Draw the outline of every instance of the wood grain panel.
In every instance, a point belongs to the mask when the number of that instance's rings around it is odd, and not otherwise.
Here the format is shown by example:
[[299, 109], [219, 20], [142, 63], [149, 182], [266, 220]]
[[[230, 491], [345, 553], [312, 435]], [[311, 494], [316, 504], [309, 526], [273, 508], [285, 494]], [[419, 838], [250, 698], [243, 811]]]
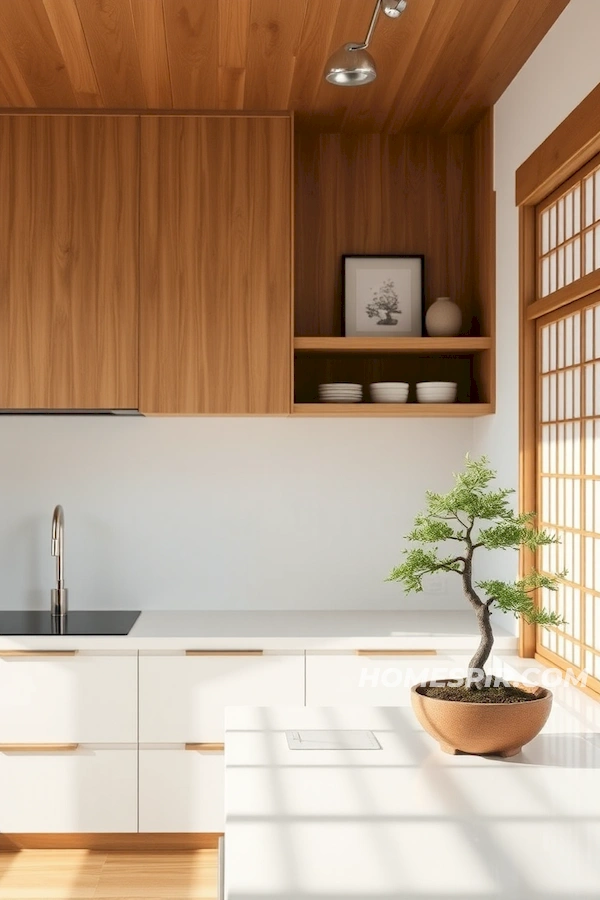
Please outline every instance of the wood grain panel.
[[[535, 206], [519, 208], [519, 310], [520, 314], [519, 345], [520, 374], [519, 387], [519, 426], [520, 438], [519, 503], [521, 512], [528, 512], [537, 509], [537, 405], [536, 401], [537, 381], [536, 358], [536, 323], [527, 319], [526, 312], [528, 305], [536, 298], [536, 271], [537, 259]], [[534, 657], [536, 649], [536, 626], [528, 623], [521, 617], [519, 632], [519, 655], [526, 658]], [[532, 569], [537, 563], [537, 554], [523, 546], [519, 555], [521, 576]]]
[[426, 128], [431, 118], [436, 117], [441, 126], [449, 116], [462, 91], [462, 85], [469, 83], [479, 67], [479, 50], [488, 46], [488, 42], [495, 39], [503, 23], [514, 9], [519, 0], [508, 0], [502, 4], [490, 3], [473, 4], [470, 0], [466, 0], [458, 10], [458, 14], [449, 25], [436, 60], [417, 94], [412, 96], [410, 103], [406, 101], [403, 125], [411, 130]]
[[398, 89], [396, 97], [389, 112], [385, 129], [394, 132], [400, 131], [409, 119], [411, 113], [421, 101], [427, 83], [438, 75], [438, 87], [440, 84], [439, 73], [443, 68], [444, 50], [454, 33], [461, 11], [464, 7], [465, 0], [445, 0], [442, 4], [438, 1], [434, 15], [429, 16], [425, 22], [419, 45], [419, 63], [410, 67]]
[[192, 109], [212, 109], [217, 107], [218, 19], [217, 4], [213, 2], [200, 3], [196, 0], [179, 0], [172, 2], [163, 2], [173, 105], [177, 108]]
[[129, 117], [0, 116], [0, 261], [0, 407], [7, 409], [36, 408], [137, 408], [137, 285], [138, 183], [135, 175], [138, 163], [138, 121]]
[[4, 52], [0, 52], [0, 99], [4, 107], [13, 107], [32, 108], [37, 106], [11, 52], [6, 52], [7, 48], [4, 48]]
[[469, 330], [472, 316], [481, 319], [481, 312], [473, 296], [472, 229], [473, 179], [471, 138], [465, 134], [438, 138], [425, 135], [354, 135], [298, 133], [296, 143], [296, 335], [301, 336], [333, 336], [341, 334], [341, 254], [424, 253], [426, 302], [431, 302], [438, 296], [451, 296], [463, 309], [465, 332]]
[[480, 398], [492, 404], [495, 410], [496, 384], [496, 354], [495, 345], [496, 323], [496, 198], [494, 188], [494, 135], [493, 110], [490, 109], [475, 129], [473, 138], [474, 184], [473, 228], [474, 282], [475, 300], [480, 313], [481, 333], [491, 337], [490, 351], [475, 357], [474, 377], [478, 385]]
[[286, 0], [252, 0], [245, 89], [245, 107], [249, 109], [284, 109], [288, 107], [297, 51], [305, 15], [307, 0], [295, 0], [294, 4]]
[[141, 379], [141, 410], [148, 413], [283, 414], [289, 412], [291, 353], [290, 119], [286, 118], [150, 117], [142, 119], [141, 338], [140, 357]]
[[173, 106], [166, 37], [162, 0], [130, 0], [134, 21], [136, 40], [146, 104], [150, 108], [168, 109]]
[[43, 0], [44, 7], [58, 44], [72, 88], [79, 106], [85, 108], [102, 106], [102, 99], [89, 52], [85, 35], [75, 0]]
[[218, 104], [221, 109], [243, 109], [244, 103], [246, 72], [246, 62], [248, 46], [251, 0], [221, 0], [218, 7], [219, 19], [218, 92]]
[[[104, 106], [134, 109], [147, 106], [141, 74], [140, 62], [130, 1], [124, 4], [121, 0], [76, 0], [77, 6], [86, 37], [91, 57], [100, 85]], [[60, 107], [65, 104], [52, 104]]]
[[19, 0], [19, 4], [11, 3], [0, 3], [0, 31], [10, 45], [13, 57], [27, 85], [28, 89], [37, 106], [46, 106], [51, 102], [60, 107], [77, 107], [77, 102], [54, 32], [43, 4], [36, 0]]
[[297, 112], [309, 114], [314, 107], [317, 94], [322, 81], [324, 63], [331, 51], [334, 29], [338, 18], [342, 0], [328, 0], [327, 4], [313, 0], [308, 0], [295, 65], [288, 106]]
[[381, 15], [370, 47], [379, 72], [377, 82], [354, 91], [325, 84], [322, 74], [329, 55], [344, 43], [364, 40], [374, 4], [359, 0], [95, 0], [1, 0], [0, 37], [0, 104], [8, 107], [141, 109], [293, 109], [299, 113], [302, 125], [321, 130], [366, 131], [412, 129], [467, 131], [497, 100], [567, 4], [568, 0], [412, 0], [398, 21]]

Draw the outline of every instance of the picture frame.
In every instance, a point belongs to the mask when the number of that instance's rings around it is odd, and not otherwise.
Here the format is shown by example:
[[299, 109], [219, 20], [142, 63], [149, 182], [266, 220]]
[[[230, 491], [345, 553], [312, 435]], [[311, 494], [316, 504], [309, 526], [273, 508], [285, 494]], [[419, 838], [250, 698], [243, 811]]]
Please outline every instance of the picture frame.
[[346, 255], [342, 255], [342, 334], [346, 336], [369, 337], [419, 337], [423, 335], [424, 299], [424, 255]]

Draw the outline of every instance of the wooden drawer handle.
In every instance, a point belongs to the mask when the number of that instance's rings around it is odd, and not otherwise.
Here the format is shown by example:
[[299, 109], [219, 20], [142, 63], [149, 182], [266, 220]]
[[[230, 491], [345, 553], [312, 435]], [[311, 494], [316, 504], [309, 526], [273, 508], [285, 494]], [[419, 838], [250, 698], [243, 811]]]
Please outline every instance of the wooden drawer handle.
[[263, 649], [250, 649], [248, 650], [185, 650], [186, 656], [213, 657], [225, 657], [248, 656], [259, 656], [263, 655]]
[[185, 751], [193, 751], [209, 753], [224, 753], [224, 743], [214, 742], [202, 742], [198, 743], [185, 743]]
[[0, 651], [0, 658], [25, 657], [69, 657], [74, 656], [79, 652], [76, 650], [59, 650], [55, 651], [35, 650], [8, 650], [6, 651]]
[[76, 750], [80, 745], [77, 743], [2, 743], [0, 746], [0, 752], [5, 753], [15, 752], [16, 753], [25, 753], [29, 752], [33, 753], [48, 752], [67, 752]]
[[437, 651], [430, 649], [419, 649], [415, 650], [409, 649], [392, 649], [388, 650], [382, 649], [357, 649], [355, 651], [356, 655], [363, 656], [432, 656], [437, 655]]

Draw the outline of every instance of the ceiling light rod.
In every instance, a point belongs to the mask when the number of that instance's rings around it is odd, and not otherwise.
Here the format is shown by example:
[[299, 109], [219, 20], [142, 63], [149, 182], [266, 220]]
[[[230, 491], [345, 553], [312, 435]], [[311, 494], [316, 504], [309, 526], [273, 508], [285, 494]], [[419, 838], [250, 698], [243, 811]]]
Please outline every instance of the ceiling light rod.
[[367, 84], [373, 81], [377, 74], [374, 60], [367, 51], [372, 39], [381, 8], [389, 18], [398, 18], [407, 6], [407, 0], [376, 0], [375, 6], [367, 34], [363, 43], [350, 42], [345, 44], [333, 53], [326, 65], [324, 76], [328, 82], [339, 86], [355, 86]]
[[[379, 14], [383, 4], [383, 0], [377, 0], [368, 30], [367, 34], [363, 43], [357, 43], [351, 42], [351, 46], [352, 50], [360, 50], [367, 49], [370, 45], [375, 28], [378, 20]], [[407, 0], [396, 0], [396, 2], [386, 2], [383, 10], [386, 15], [391, 18], [398, 18], [407, 6]]]

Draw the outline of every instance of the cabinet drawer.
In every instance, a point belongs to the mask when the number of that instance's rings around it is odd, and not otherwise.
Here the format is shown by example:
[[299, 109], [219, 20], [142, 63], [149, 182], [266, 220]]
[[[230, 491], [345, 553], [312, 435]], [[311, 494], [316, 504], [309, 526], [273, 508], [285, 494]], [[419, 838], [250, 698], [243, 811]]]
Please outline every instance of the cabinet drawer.
[[222, 832], [224, 828], [224, 753], [207, 753], [179, 748], [141, 747], [139, 757], [139, 832]]
[[137, 828], [137, 753], [135, 747], [114, 749], [80, 746], [75, 751], [59, 752], [36, 752], [33, 747], [26, 752], [0, 752], [0, 832], [15, 833], [44, 832], [135, 832]]
[[130, 743], [136, 741], [137, 697], [137, 655], [104, 655], [90, 656], [78, 654], [74, 656], [33, 655], [0, 657], [0, 742], [49, 743], [69, 742], [90, 743]]
[[449, 656], [440, 654], [429, 656], [413, 656], [337, 654], [308, 653], [306, 657], [306, 704], [313, 706], [357, 705], [376, 706], [410, 706], [410, 689], [413, 684], [429, 679], [448, 677], [457, 669], [457, 662]]
[[191, 656], [179, 655], [173, 656], [139, 655], [139, 740], [144, 743], [183, 743], [193, 741], [222, 741], [224, 733], [224, 708], [228, 705], [304, 705], [304, 654], [265, 654], [258, 656], [231, 655]]

